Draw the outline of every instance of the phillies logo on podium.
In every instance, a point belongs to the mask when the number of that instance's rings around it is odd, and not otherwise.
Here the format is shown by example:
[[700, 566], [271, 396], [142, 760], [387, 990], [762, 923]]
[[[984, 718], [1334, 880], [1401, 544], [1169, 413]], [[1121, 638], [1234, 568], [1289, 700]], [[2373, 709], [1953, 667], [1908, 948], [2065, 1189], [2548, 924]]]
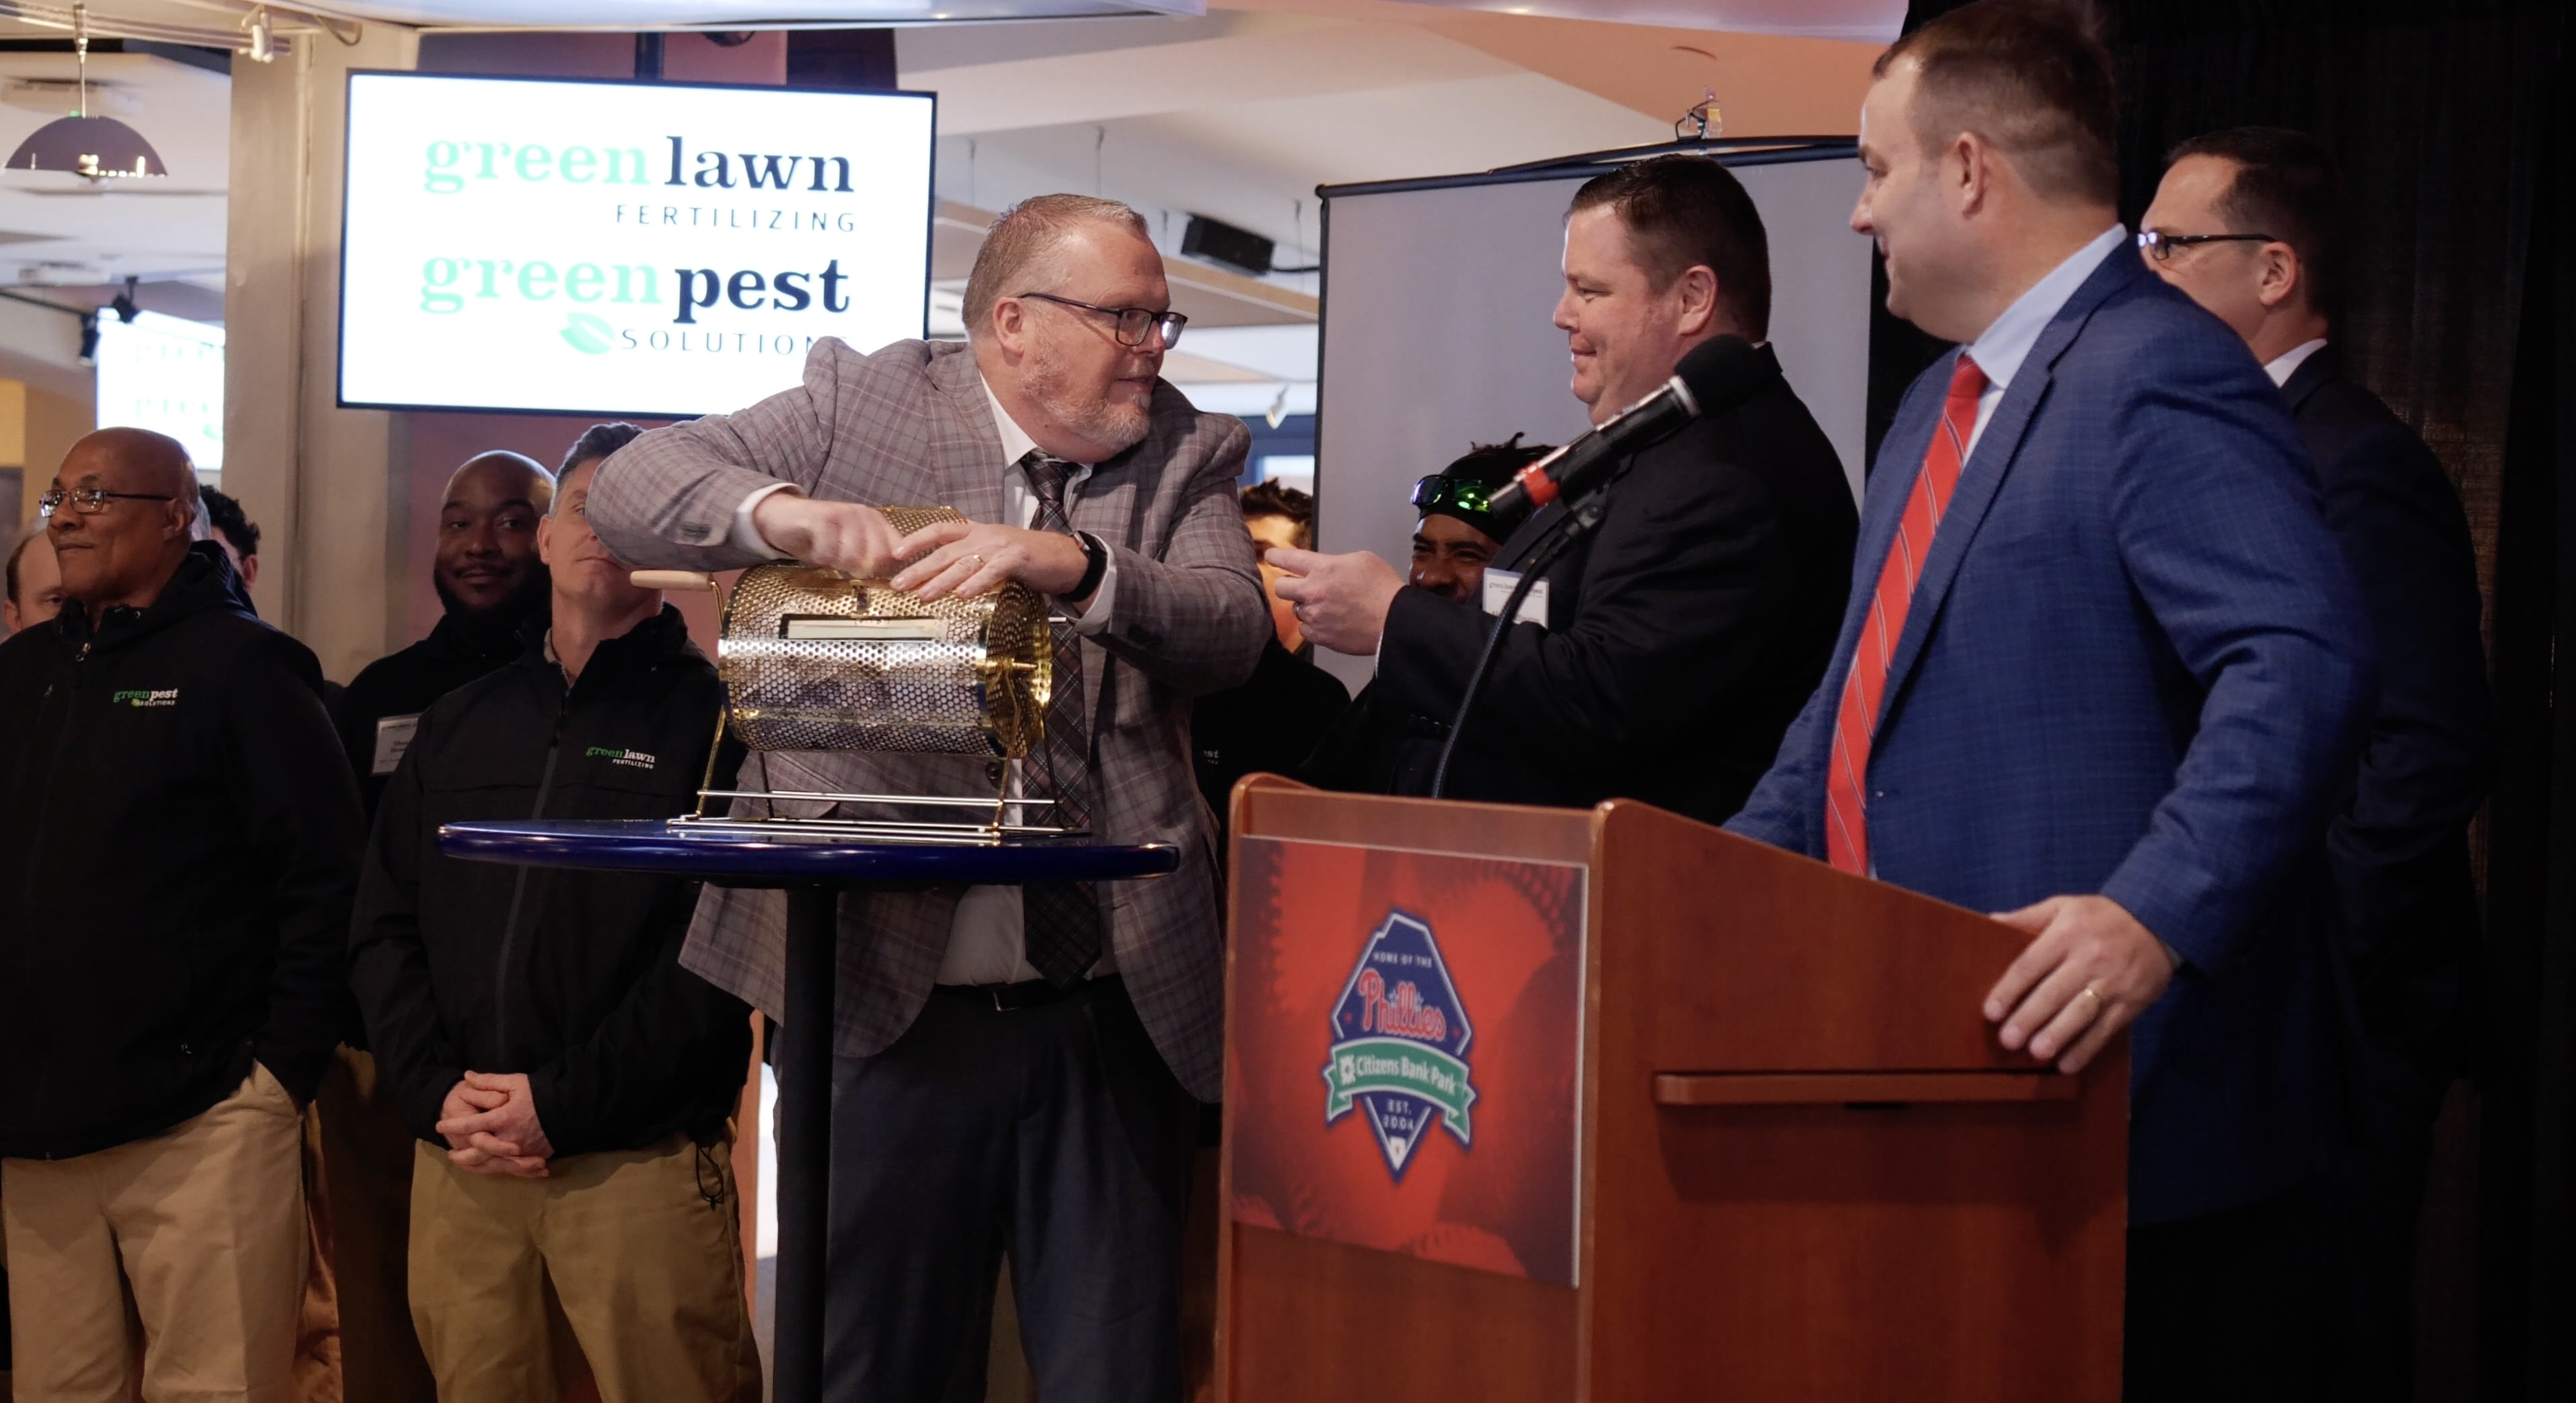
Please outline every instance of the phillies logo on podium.
[[1392, 909], [1368, 940], [1330, 1018], [1330, 1048], [1322, 1074], [1327, 1087], [1326, 1124], [1331, 1124], [1358, 1108], [1365, 1114], [1395, 1180], [1399, 1182], [1436, 1119], [1464, 1148], [1472, 1145], [1470, 1108], [1477, 1096], [1465, 1058], [1473, 1035], [1466, 1011], [1426, 921]]

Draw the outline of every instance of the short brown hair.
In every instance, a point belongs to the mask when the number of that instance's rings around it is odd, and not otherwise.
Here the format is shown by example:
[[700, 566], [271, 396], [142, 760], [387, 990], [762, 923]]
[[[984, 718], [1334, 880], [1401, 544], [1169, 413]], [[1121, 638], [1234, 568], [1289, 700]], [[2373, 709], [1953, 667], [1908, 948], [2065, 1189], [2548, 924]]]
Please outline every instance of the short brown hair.
[[1978, 0], [1935, 18], [1897, 41], [1877, 59], [1872, 76], [1883, 77], [1900, 60], [1913, 59], [1920, 77], [1908, 118], [1926, 152], [1936, 150], [1962, 132], [1973, 132], [2007, 155], [2036, 193], [2112, 204], [2117, 200], [2116, 99], [2110, 56], [2085, 20], [2064, 0]]
[[1766, 230], [1756, 206], [1735, 176], [1713, 158], [1678, 153], [1631, 164], [1588, 180], [1576, 193], [1568, 214], [1605, 205], [1614, 210], [1627, 230], [1630, 256], [1646, 272], [1651, 286], [1660, 293], [1693, 266], [1707, 266], [1715, 276], [1723, 315], [1749, 340], [1765, 340], [1772, 297]]
[[1150, 243], [1150, 232], [1141, 214], [1117, 201], [1061, 193], [1032, 197], [1003, 211], [990, 227], [979, 250], [964, 292], [961, 312], [970, 339], [985, 334], [996, 303], [1024, 289], [1005, 287], [1030, 276], [1035, 268], [1040, 282], [1052, 281], [1051, 270], [1036, 267], [1055, 254], [1069, 232], [1083, 223], [1111, 223]]
[[2345, 214], [2343, 181], [2339, 167], [2322, 143], [2304, 132], [2272, 127], [2240, 127], [2207, 134], [2176, 145], [2168, 156], [2168, 166], [2190, 156], [2207, 156], [2231, 162], [2235, 169], [2227, 193], [2219, 200], [2219, 212], [2235, 233], [2262, 233], [2292, 246], [2300, 263], [2299, 289], [2310, 309], [2333, 323], [2339, 321], [2344, 269]]
[[1294, 538], [1300, 548], [1311, 548], [1316, 511], [1313, 497], [1308, 493], [1273, 480], [1265, 480], [1243, 490], [1241, 494], [1241, 510], [1246, 521], [1261, 517], [1276, 516], [1289, 520], [1295, 528]]

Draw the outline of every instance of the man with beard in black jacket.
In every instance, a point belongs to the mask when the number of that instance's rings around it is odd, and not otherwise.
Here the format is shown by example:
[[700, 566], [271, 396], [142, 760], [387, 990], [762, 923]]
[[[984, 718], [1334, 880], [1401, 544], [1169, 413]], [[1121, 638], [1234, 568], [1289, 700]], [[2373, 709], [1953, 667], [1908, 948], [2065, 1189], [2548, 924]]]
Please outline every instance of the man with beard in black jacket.
[[77, 442], [42, 500], [67, 599], [60, 616], [0, 646], [0, 813], [0, 1171], [20, 1397], [291, 1399], [306, 1246], [300, 1118], [335, 1044], [360, 825], [357, 797], [321, 703], [319, 666], [309, 649], [256, 619], [219, 545], [196, 541], [197, 483], [182, 445], [157, 433], [112, 427]]
[[[551, 577], [551, 626], [531, 626], [521, 658], [430, 706], [387, 790], [370, 844], [352, 933], [353, 974], [381, 1078], [414, 1136], [409, 1286], [412, 1313], [441, 1398], [551, 1403], [558, 1395], [545, 1318], [549, 1283], [608, 1403], [758, 1403], [762, 1386], [743, 1289], [729, 1118], [745, 1080], [750, 1042], [748, 1006], [678, 966], [698, 887], [679, 878], [508, 867], [446, 859], [435, 844], [442, 823], [486, 818], [664, 819], [693, 807], [723, 703], [719, 678], [658, 592], [638, 588], [588, 527], [585, 511], [595, 460], [567, 468], [538, 537]], [[729, 785], [739, 751], [729, 745], [716, 766], [718, 787]]]
[[[514, 452], [495, 450], [468, 459], [450, 478], [441, 508], [432, 579], [445, 613], [428, 636], [367, 666], [349, 685], [337, 713], [341, 734], [369, 814], [373, 814], [421, 712], [441, 696], [512, 661], [519, 655], [521, 626], [545, 607], [548, 595], [547, 572], [537, 553], [536, 532], [553, 496], [555, 481], [537, 462]], [[603, 458], [623, 441], [584, 452], [577, 443], [575, 455]]]

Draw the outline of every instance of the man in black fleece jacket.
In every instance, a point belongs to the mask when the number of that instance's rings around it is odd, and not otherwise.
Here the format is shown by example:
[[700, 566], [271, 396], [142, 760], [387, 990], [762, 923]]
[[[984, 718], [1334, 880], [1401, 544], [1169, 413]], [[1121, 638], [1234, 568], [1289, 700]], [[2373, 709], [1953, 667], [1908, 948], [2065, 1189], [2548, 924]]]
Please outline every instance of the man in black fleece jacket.
[[[352, 930], [353, 979], [390, 1100], [415, 1135], [408, 1294], [440, 1398], [551, 1403], [557, 1396], [543, 1302], [550, 1284], [608, 1403], [757, 1403], [762, 1388], [742, 1284], [729, 1118], [745, 1080], [750, 1042], [748, 1006], [678, 966], [698, 887], [681, 879], [451, 861], [435, 845], [440, 824], [488, 818], [665, 819], [693, 807], [723, 700], [716, 672], [657, 593], [637, 588], [589, 529], [584, 512], [595, 460], [566, 470], [539, 537], [552, 577], [551, 627], [532, 629], [520, 660], [441, 699], [425, 713], [379, 807]], [[718, 765], [720, 787], [738, 759], [730, 746]]]
[[196, 541], [198, 488], [183, 447], [162, 435], [116, 427], [76, 443], [43, 499], [67, 601], [59, 617], [0, 644], [0, 902], [0, 1220], [5, 1218], [20, 1396], [289, 1399], [306, 1247], [300, 1153], [303, 1111], [334, 1045], [360, 828], [357, 794], [322, 704], [319, 668], [309, 649], [257, 620], [218, 544]]

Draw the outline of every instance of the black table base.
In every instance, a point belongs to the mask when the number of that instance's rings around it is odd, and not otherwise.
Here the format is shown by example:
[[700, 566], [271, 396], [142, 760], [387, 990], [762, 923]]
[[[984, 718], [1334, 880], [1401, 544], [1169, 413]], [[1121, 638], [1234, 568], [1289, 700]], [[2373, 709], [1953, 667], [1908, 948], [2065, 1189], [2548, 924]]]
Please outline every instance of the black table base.
[[780, 1228], [776, 1282], [773, 1398], [782, 1402], [821, 1399], [826, 1271], [829, 1234], [828, 1204], [838, 892], [832, 888], [794, 887], [787, 889], [784, 1014], [775, 1064], [779, 1081], [777, 1215]]

